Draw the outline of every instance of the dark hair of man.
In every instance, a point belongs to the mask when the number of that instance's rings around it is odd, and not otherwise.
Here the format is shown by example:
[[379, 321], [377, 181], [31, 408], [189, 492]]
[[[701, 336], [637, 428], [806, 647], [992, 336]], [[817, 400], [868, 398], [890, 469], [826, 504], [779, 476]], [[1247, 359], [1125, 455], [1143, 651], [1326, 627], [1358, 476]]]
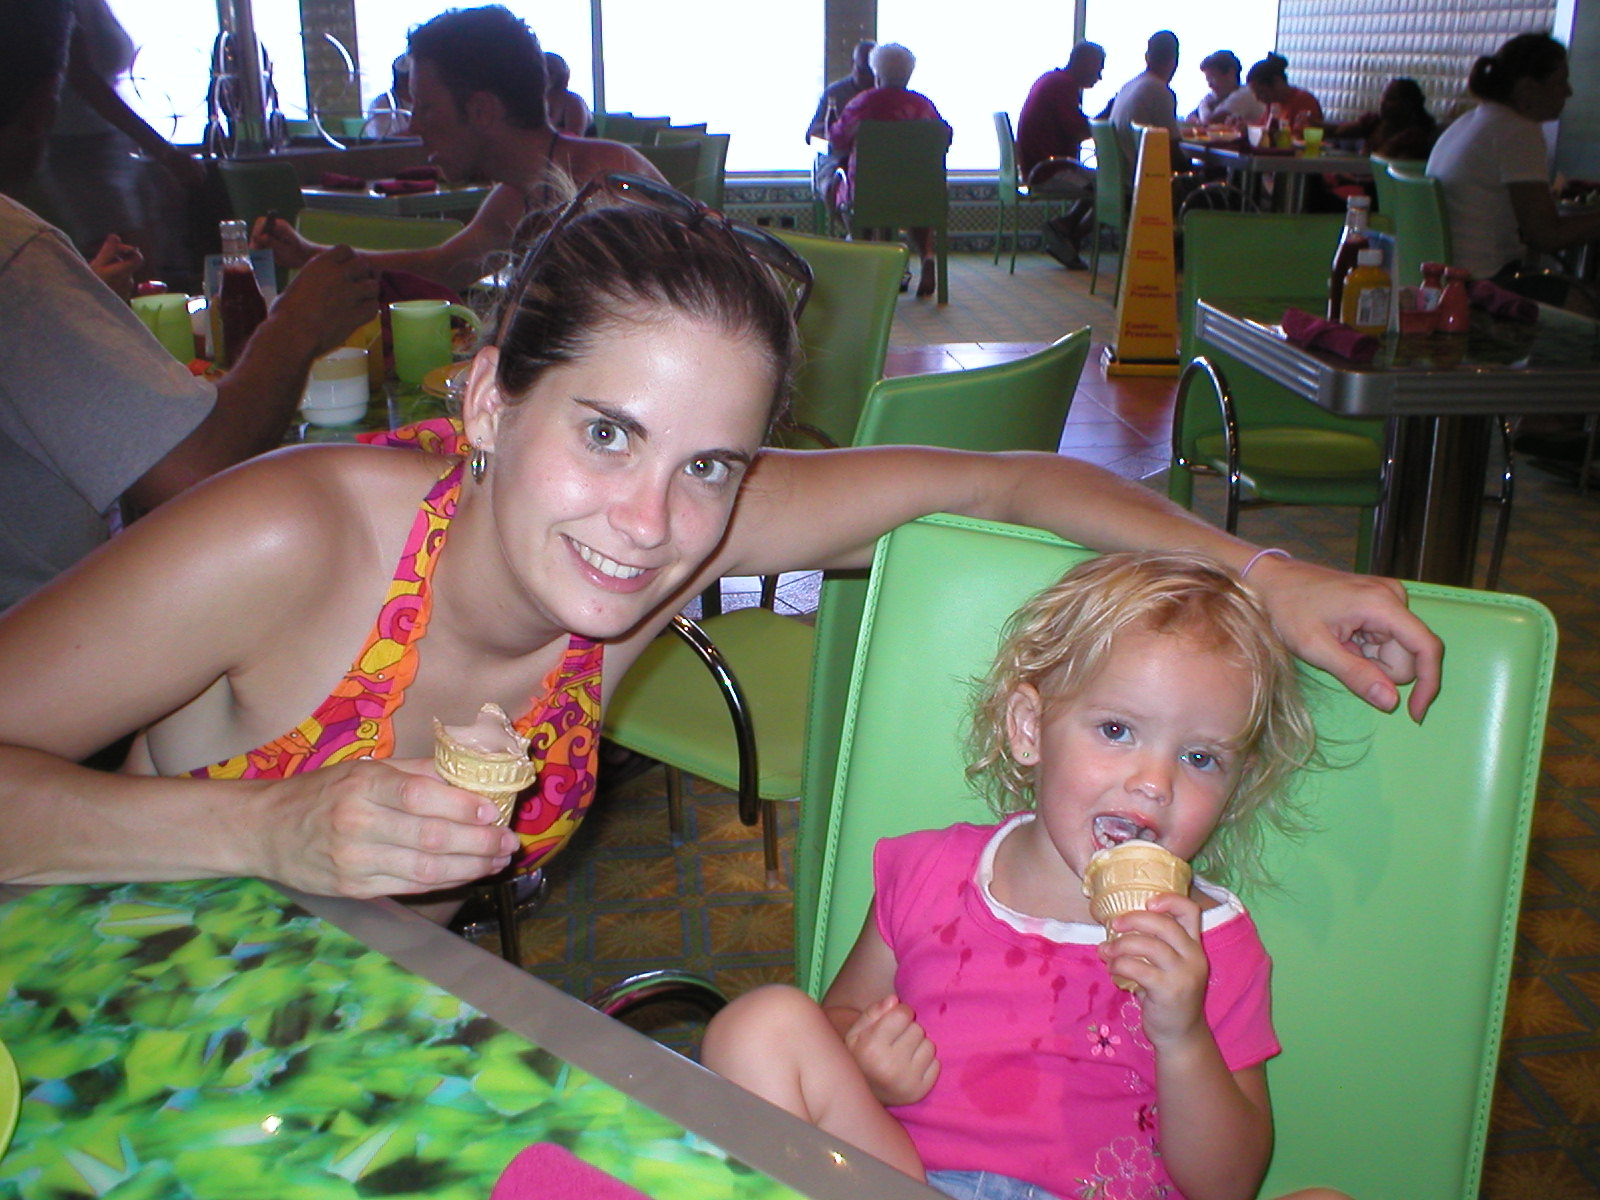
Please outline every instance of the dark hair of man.
[[1482, 56], [1477, 59], [1469, 75], [1468, 90], [1477, 97], [1502, 103], [1510, 100], [1516, 84], [1525, 78], [1542, 81], [1550, 77], [1567, 59], [1566, 47], [1546, 33], [1526, 33], [1515, 36], [1506, 42], [1491, 56]]
[[1202, 59], [1200, 66], [1202, 72], [1229, 72], [1236, 82], [1239, 78], [1243, 69], [1239, 58], [1230, 50], [1218, 50]]
[[1179, 55], [1179, 41], [1176, 34], [1168, 30], [1160, 30], [1150, 36], [1147, 41], [1146, 59], [1148, 64], [1167, 66], [1177, 62]]
[[0, 128], [8, 127], [17, 120], [25, 107], [45, 86], [58, 87], [65, 68], [73, 17], [72, 0], [0, 0], [0, 28], [6, 31], [0, 39]]
[[499, 4], [477, 8], [448, 10], [409, 32], [408, 49], [413, 60], [427, 60], [462, 111], [472, 94], [489, 92], [502, 102], [509, 123], [519, 128], [536, 130], [547, 127], [545, 97], [547, 86], [545, 60], [536, 36], [521, 19]]

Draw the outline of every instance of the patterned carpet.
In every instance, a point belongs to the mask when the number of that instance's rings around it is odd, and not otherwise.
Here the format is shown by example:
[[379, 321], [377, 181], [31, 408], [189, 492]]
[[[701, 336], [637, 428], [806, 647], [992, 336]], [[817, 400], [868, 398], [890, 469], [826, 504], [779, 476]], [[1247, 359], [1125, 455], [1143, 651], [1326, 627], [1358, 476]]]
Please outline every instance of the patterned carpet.
[[[1600, 1195], [1600, 524], [1595, 518], [1600, 497], [1581, 497], [1570, 485], [1525, 464], [1519, 467], [1517, 499], [1502, 581], [1503, 590], [1534, 596], [1553, 609], [1562, 639], [1518, 944], [1518, 954], [1482, 1196], [1489, 1200], [1591, 1200]], [[757, 838], [737, 822], [730, 795], [694, 782], [685, 845], [675, 848], [668, 841], [662, 772], [655, 769], [604, 795], [573, 848], [553, 864], [551, 899], [522, 925], [522, 946], [528, 968], [578, 996], [639, 970], [687, 966], [736, 994], [759, 982], [791, 979], [791, 900], [787, 890], [766, 891]], [[1341, 566], [1353, 557], [1354, 518], [1338, 512], [1276, 509], [1247, 512], [1241, 527], [1246, 537]], [[1014, 279], [990, 268], [986, 256], [966, 269], [1006, 292], [1008, 310], [1036, 313], [1045, 301], [1019, 302], [1026, 267], [1050, 293], [1072, 290], [1072, 303], [1098, 308], [1102, 324], [1108, 307], [1086, 296], [1087, 279], [1024, 258]], [[971, 340], [969, 316], [924, 304], [915, 314], [931, 341]], [[1029, 327], [1005, 331], [1005, 340], [1035, 340], [1050, 335]], [[788, 855], [792, 811], [784, 812], [784, 854]], [[953, 274], [953, 297], [961, 297], [963, 275]]]

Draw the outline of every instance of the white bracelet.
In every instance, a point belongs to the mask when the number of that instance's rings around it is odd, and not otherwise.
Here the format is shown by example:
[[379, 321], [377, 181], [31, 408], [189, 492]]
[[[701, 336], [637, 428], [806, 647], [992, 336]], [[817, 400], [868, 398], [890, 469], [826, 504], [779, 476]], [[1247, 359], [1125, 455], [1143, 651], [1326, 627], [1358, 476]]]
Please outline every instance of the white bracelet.
[[1287, 551], [1280, 548], [1265, 548], [1256, 552], [1244, 565], [1239, 572], [1239, 578], [1243, 580], [1260, 559], [1270, 556], [1275, 556], [1287, 559], [1293, 556]]

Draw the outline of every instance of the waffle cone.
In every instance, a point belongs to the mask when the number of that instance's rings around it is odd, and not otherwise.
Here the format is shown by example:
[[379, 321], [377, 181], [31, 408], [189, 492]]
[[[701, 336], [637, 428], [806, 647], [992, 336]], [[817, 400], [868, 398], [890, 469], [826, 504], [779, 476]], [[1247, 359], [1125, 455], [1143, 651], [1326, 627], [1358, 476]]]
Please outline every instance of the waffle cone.
[[495, 752], [464, 744], [436, 719], [434, 723], [435, 741], [434, 761], [436, 769], [445, 782], [476, 794], [494, 803], [499, 811], [498, 824], [509, 825], [517, 796], [535, 781], [539, 767], [525, 753]]
[[1188, 864], [1162, 847], [1150, 842], [1132, 841], [1098, 852], [1092, 857], [1085, 873], [1084, 892], [1089, 899], [1090, 916], [1104, 926], [1121, 913], [1144, 909], [1153, 896], [1164, 893], [1188, 894], [1192, 872]]

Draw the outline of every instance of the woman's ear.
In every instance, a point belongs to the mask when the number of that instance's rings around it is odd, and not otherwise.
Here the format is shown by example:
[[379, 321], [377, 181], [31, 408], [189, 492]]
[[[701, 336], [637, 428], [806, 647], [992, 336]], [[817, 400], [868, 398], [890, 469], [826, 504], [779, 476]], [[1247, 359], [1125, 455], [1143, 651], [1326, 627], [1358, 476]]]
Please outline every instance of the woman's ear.
[[1041, 723], [1043, 718], [1044, 699], [1032, 684], [1023, 683], [1017, 685], [1008, 698], [1006, 712], [1007, 739], [1013, 758], [1020, 763], [1029, 764], [1038, 761]]
[[467, 381], [462, 397], [462, 422], [465, 435], [472, 445], [490, 451], [495, 450], [495, 439], [500, 418], [507, 405], [496, 380], [498, 364], [498, 347], [489, 346], [478, 350], [467, 371]]

